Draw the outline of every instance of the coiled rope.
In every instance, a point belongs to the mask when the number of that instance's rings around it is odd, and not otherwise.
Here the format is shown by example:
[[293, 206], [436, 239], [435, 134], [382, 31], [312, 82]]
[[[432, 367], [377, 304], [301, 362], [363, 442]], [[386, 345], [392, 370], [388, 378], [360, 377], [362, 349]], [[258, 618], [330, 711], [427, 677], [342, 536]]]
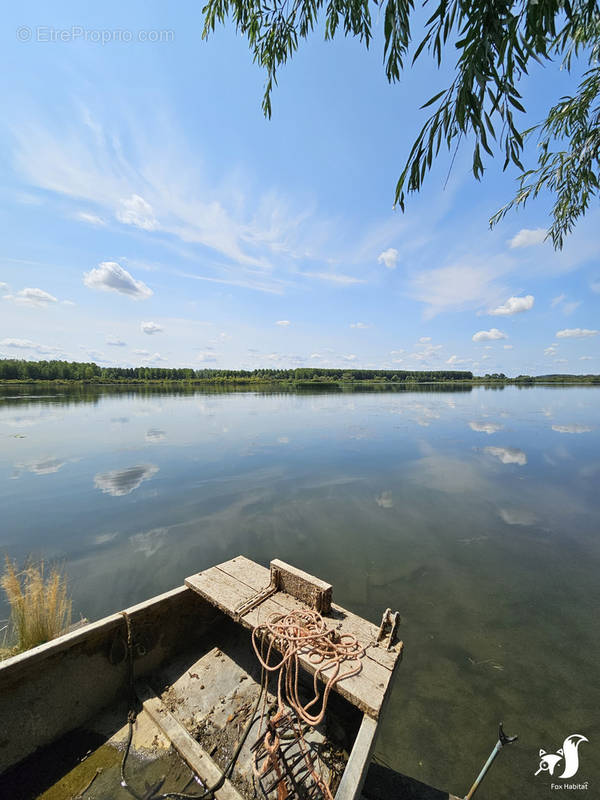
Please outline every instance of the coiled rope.
[[[294, 732], [308, 771], [326, 800], [334, 800], [331, 792], [316, 770], [302, 731], [302, 722], [312, 727], [319, 725], [324, 718], [330, 693], [337, 683], [359, 673], [362, 668], [361, 659], [366, 651], [352, 634], [339, 635], [335, 630], [327, 628], [326, 623], [318, 612], [306, 610], [295, 610], [285, 614], [271, 614], [265, 623], [256, 627], [252, 635], [253, 646], [265, 676], [277, 673], [277, 711], [269, 720], [265, 732], [259, 731], [259, 743], [266, 757], [260, 766], [261, 748], [255, 747], [254, 772], [259, 778], [274, 769], [280, 782], [284, 776], [280, 746], [282, 733], [291, 728]], [[313, 679], [313, 698], [303, 704], [299, 695], [300, 656], [315, 667]], [[281, 654], [279, 660], [271, 662], [274, 649]], [[341, 670], [344, 662], [351, 664], [347, 670]], [[292, 719], [289, 708], [294, 710], [297, 720]], [[322, 692], [320, 686], [320, 679], [326, 684]], [[279, 791], [278, 796], [287, 797]]]

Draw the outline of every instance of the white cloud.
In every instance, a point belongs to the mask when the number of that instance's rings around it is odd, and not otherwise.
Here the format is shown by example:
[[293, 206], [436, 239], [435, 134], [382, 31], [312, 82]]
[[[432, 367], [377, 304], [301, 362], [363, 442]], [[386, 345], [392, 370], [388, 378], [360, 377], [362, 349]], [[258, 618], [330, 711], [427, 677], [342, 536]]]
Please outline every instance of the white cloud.
[[98, 227], [105, 226], [106, 224], [105, 220], [96, 214], [80, 211], [75, 214], [75, 218], [81, 221]]
[[3, 299], [7, 300], [11, 300], [17, 304], [40, 308], [47, 308], [50, 304], [58, 302], [56, 297], [38, 288], [25, 288], [14, 295], [4, 295]]
[[143, 356], [148, 356], [150, 355], [149, 351], [148, 351], [144, 349], [135, 349], [134, 352], [135, 354]]
[[499, 424], [473, 421], [469, 421], [469, 426], [473, 431], [485, 433], [489, 435], [493, 434], [503, 429], [503, 426]]
[[555, 355], [557, 351], [555, 346], [550, 346], [544, 349], [544, 355], [547, 356], [553, 356]]
[[523, 297], [518, 297], [512, 296], [503, 304], [488, 312], [491, 315], [502, 315], [506, 316], [524, 312], [530, 310], [534, 304], [534, 295], [528, 295]]
[[143, 360], [148, 363], [159, 363], [167, 361], [168, 360], [159, 353], [155, 353], [151, 355], [150, 355]]
[[591, 427], [579, 424], [569, 424], [567, 425], [552, 425], [552, 430], [559, 433], [568, 434], [579, 434], [593, 431]]
[[352, 323], [350, 324], [350, 328], [357, 329], [367, 329], [371, 326], [363, 322], [355, 322], [357, 323]]
[[380, 263], [384, 264], [387, 268], [391, 270], [396, 268], [399, 254], [398, 250], [394, 248], [388, 248], [379, 255], [377, 260], [379, 264]]
[[566, 299], [566, 294], [562, 293], [561, 294], [553, 298], [551, 302], [551, 307], [553, 308], [560, 304], [561, 303]]
[[594, 280], [590, 285], [591, 290], [596, 293], [600, 293], [600, 280]]
[[584, 338], [593, 336], [598, 335], [600, 331], [587, 329], [576, 328], [574, 329], [567, 329], [561, 330], [556, 333], [556, 338]]
[[562, 308], [564, 315], [569, 315], [575, 311], [581, 304], [581, 301], [571, 301], [563, 304]]
[[505, 447], [490, 447], [492, 446], [483, 448], [485, 452], [499, 459], [504, 464], [516, 464], [520, 466], [523, 466], [527, 464], [527, 457], [524, 451], [517, 448]]
[[433, 269], [420, 269], [410, 277], [410, 297], [426, 304], [425, 318], [430, 318], [443, 311], [457, 311], [488, 306], [497, 301], [500, 290], [504, 294], [505, 290], [495, 284], [495, 279], [513, 268], [506, 259], [487, 259], [485, 266], [478, 263], [474, 265], [460, 263]]
[[115, 262], [101, 262], [98, 267], [84, 273], [83, 282], [88, 288], [105, 291], [114, 291], [138, 299], [145, 299], [153, 295], [153, 291], [141, 281], [135, 280], [130, 273]]
[[425, 344], [431, 342], [431, 337], [428, 337], [424, 336], [426, 337], [420, 337], [417, 341], [421, 344]]
[[107, 337], [106, 342], [107, 345], [115, 347], [125, 347], [127, 343], [115, 337]]
[[446, 363], [450, 365], [455, 365], [471, 363], [471, 359], [460, 358], [456, 355], [452, 355], [447, 359]]
[[142, 332], [148, 335], [153, 335], [157, 333], [163, 332], [163, 327], [156, 323], [152, 321], [144, 322], [143, 320], [140, 325], [140, 328]]
[[493, 328], [488, 331], [481, 331], [477, 332], [472, 336], [472, 340], [476, 342], [505, 339], [508, 338], [507, 335], [496, 328]]
[[527, 247], [543, 243], [547, 235], [547, 231], [541, 227], [536, 229], [521, 229], [509, 242], [511, 248], [516, 248]]
[[128, 198], [121, 200], [120, 207], [116, 214], [117, 219], [122, 223], [131, 225], [147, 231], [155, 230], [158, 226], [152, 207], [145, 199], [135, 193]]
[[354, 354], [348, 354], [341, 357], [346, 361], [350, 361], [351, 362], [356, 360], [357, 358], [358, 357]]
[[4, 282], [0, 282], [0, 292], [3, 292], [9, 290], [9, 286], [8, 284]]
[[140, 486], [142, 482], [146, 481], [159, 471], [158, 465], [150, 464], [142, 464], [119, 470], [115, 470], [104, 473], [97, 473], [94, 479], [94, 486], [102, 491], [102, 492], [116, 497], [128, 495]]
[[593, 360], [593, 357], [591, 356], [580, 356], [579, 360], [583, 360], [585, 361], [589, 360]]
[[511, 344], [505, 344], [507, 345], [503, 345], [503, 349], [508, 350], [514, 349], [512, 348], [515, 347]]
[[51, 354], [61, 352], [58, 348], [46, 346], [38, 343], [33, 342], [27, 339], [10, 338], [6, 338], [0, 341], [0, 346], [2, 346], [13, 349], [27, 350], [31, 350], [41, 354]]
[[278, 320], [275, 324], [282, 327], [287, 327], [291, 324], [289, 320]]

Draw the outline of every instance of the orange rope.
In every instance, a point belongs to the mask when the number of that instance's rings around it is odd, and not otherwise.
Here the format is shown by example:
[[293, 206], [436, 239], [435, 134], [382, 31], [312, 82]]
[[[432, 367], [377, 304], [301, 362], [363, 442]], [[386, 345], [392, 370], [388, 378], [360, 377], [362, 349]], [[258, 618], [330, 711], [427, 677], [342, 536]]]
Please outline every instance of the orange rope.
[[[271, 614], [266, 622], [253, 630], [252, 641], [255, 652], [267, 678], [269, 674], [277, 673], [277, 691], [278, 709], [269, 722], [269, 729], [264, 733], [263, 743], [267, 756], [261, 768], [256, 765], [255, 772], [259, 776], [274, 768], [277, 774], [281, 775], [278, 755], [280, 740], [275, 728], [289, 717], [286, 705], [295, 711], [298, 719], [314, 727], [321, 723], [325, 715], [329, 694], [338, 682], [359, 673], [362, 667], [360, 660], [364, 654], [364, 649], [352, 634], [336, 635], [335, 630], [329, 629], [319, 613], [312, 611], [295, 610], [286, 614]], [[302, 705], [298, 690], [301, 655], [315, 667], [313, 682], [314, 697], [307, 703]], [[312, 758], [303, 741], [302, 732], [296, 735], [309, 772], [327, 800], [333, 800], [330, 790], [315, 770]], [[274, 648], [281, 652], [281, 658], [275, 663], [271, 663]], [[342, 671], [343, 662], [353, 662], [349, 669]], [[326, 684], [322, 693], [319, 684], [320, 678]], [[268, 644], [265, 653], [265, 640]]]

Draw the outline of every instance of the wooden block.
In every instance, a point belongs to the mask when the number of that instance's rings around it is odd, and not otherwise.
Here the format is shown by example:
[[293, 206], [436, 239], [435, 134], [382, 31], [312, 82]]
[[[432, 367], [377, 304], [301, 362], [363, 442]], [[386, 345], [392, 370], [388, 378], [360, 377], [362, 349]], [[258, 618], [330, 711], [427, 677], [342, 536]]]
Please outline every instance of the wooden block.
[[271, 575], [271, 581], [275, 580], [280, 590], [285, 592], [300, 600], [312, 609], [324, 615], [330, 613], [332, 598], [332, 586], [317, 578], [278, 559], [270, 561]]
[[[209, 755], [169, 711], [149, 685], [139, 681], [136, 685], [136, 692], [146, 711], [163, 734], [167, 737], [179, 754], [193, 771], [207, 786], [213, 786], [219, 781], [222, 775], [222, 771]], [[225, 779], [222, 786], [214, 792], [214, 797], [218, 800], [243, 800], [241, 795], [229, 780]]]

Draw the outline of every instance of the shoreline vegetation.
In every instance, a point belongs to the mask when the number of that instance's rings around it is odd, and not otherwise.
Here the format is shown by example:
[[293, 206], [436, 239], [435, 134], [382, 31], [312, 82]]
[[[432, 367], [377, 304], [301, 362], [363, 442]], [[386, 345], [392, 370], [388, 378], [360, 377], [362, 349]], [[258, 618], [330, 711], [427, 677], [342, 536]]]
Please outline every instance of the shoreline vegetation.
[[549, 374], [536, 376], [522, 375], [511, 378], [500, 372], [477, 377], [472, 372], [451, 370], [421, 371], [327, 368], [262, 369], [248, 370], [141, 367], [134, 368], [101, 367], [92, 362], [42, 361], [29, 361], [13, 359], [0, 359], [0, 385], [17, 385], [41, 383], [88, 385], [155, 385], [170, 384], [192, 386], [259, 386], [273, 385], [292, 388], [329, 388], [355, 386], [398, 387], [420, 384], [466, 385], [507, 384], [523, 385], [558, 384], [600, 385], [600, 375]]

